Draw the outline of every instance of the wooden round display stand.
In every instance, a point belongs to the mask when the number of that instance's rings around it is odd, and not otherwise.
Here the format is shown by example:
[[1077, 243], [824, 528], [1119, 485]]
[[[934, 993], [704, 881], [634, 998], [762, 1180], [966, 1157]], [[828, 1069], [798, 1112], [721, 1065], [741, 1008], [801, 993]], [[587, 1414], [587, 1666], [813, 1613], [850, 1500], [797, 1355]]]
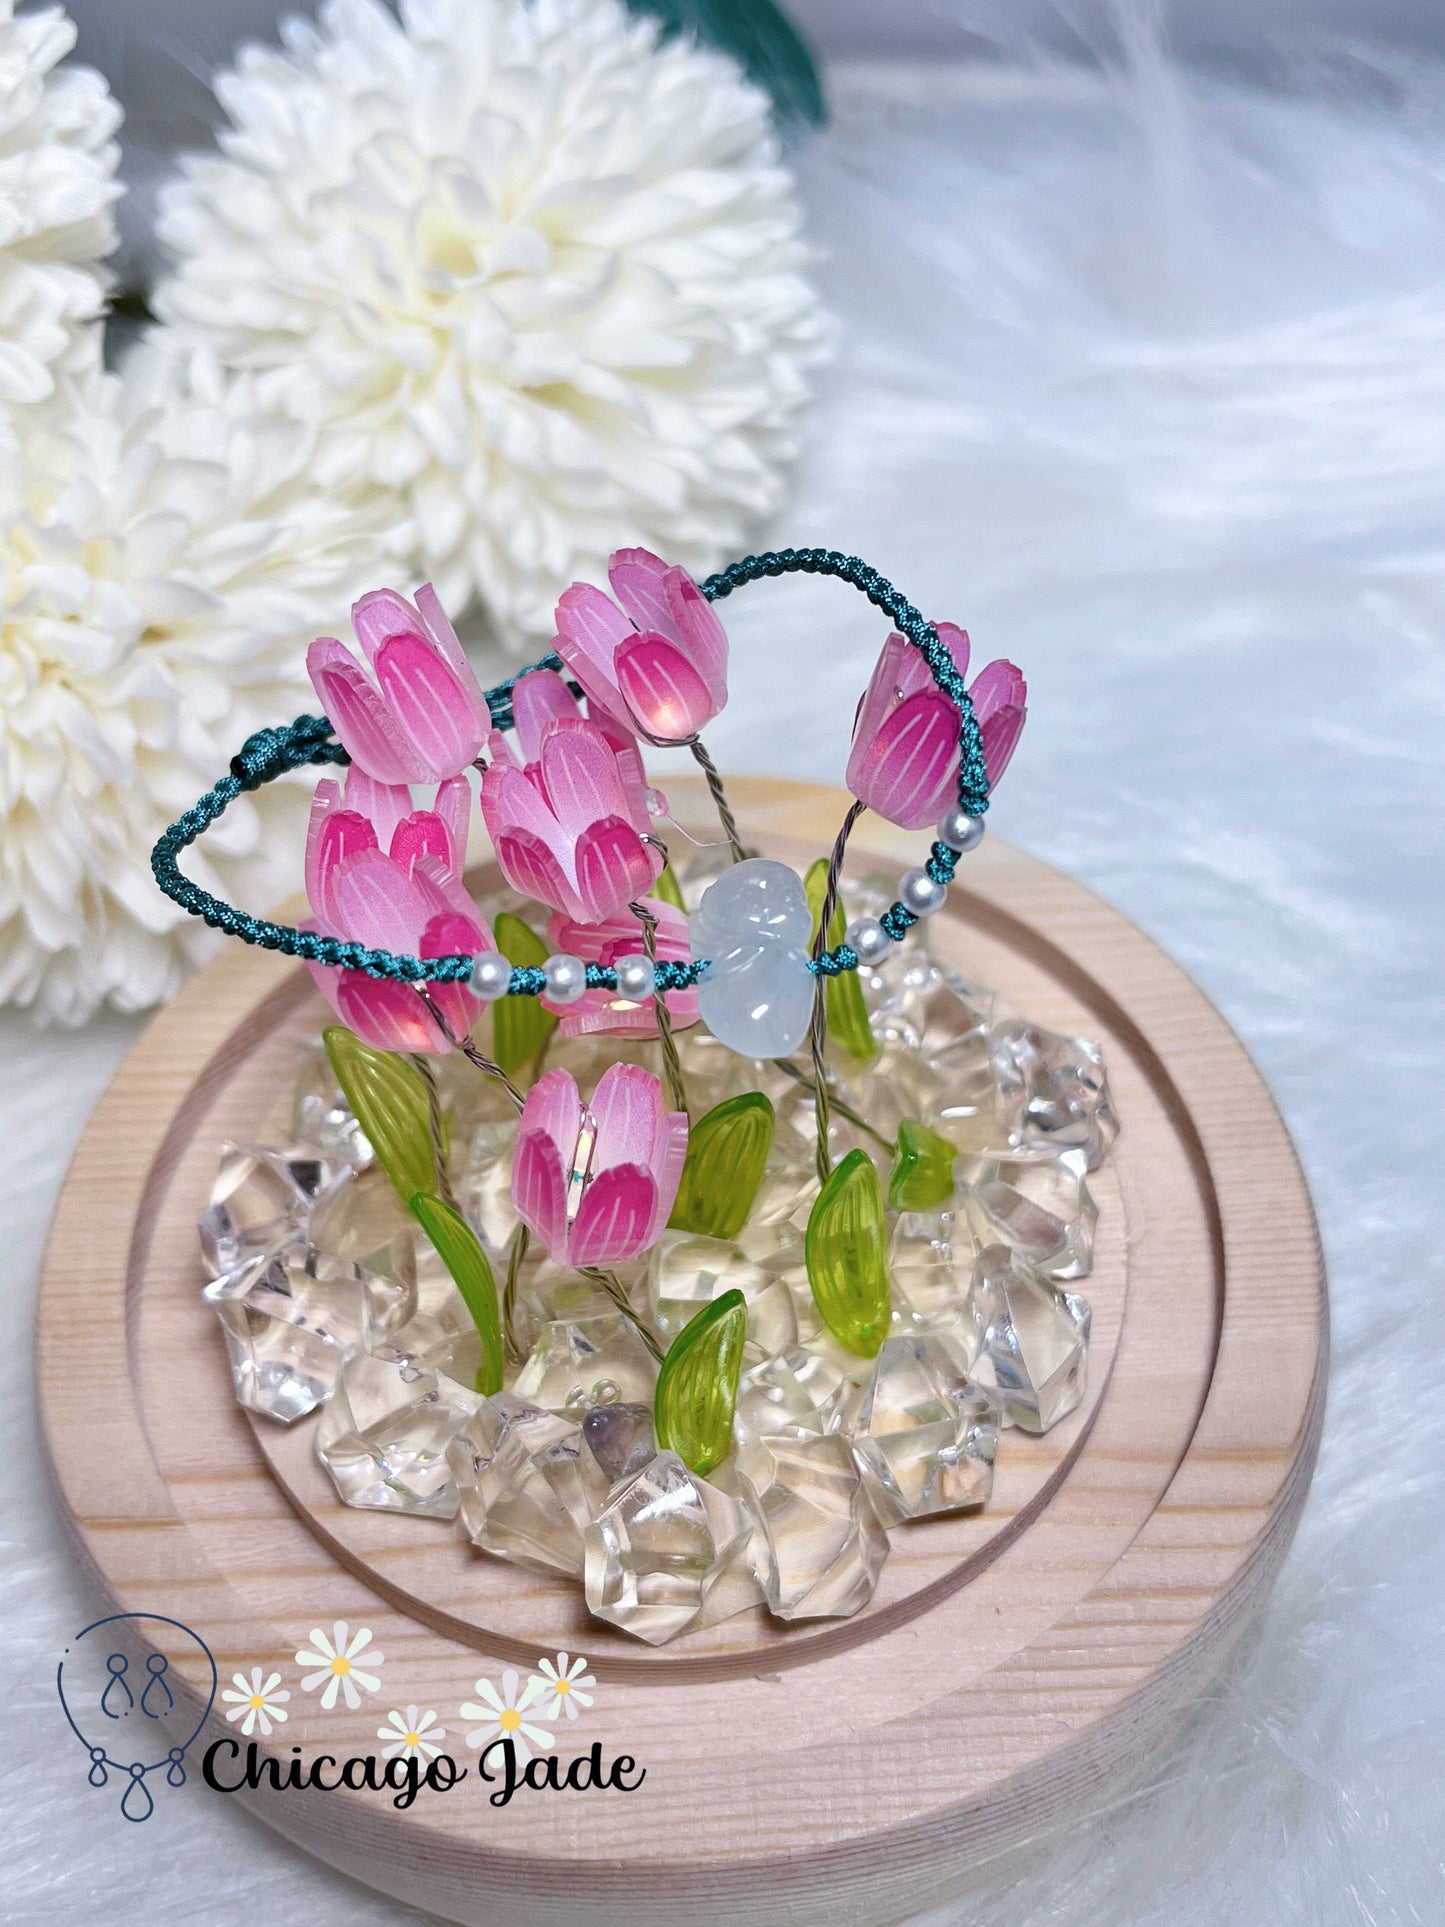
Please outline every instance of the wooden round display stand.
[[[258, 1665], [289, 1688], [288, 1721], [259, 1745], [262, 1760], [380, 1755], [390, 1709], [431, 1709], [467, 1779], [398, 1811], [387, 1791], [243, 1790], [254, 1812], [333, 1866], [449, 1921], [556, 1927], [576, 1923], [884, 1923], [942, 1903], [977, 1868], [1132, 1775], [1214, 1678], [1277, 1573], [1305, 1497], [1321, 1422], [1328, 1331], [1321, 1261], [1309, 1200], [1287, 1134], [1255, 1069], [1219, 1014], [1153, 942], [1075, 883], [989, 837], [966, 861], [932, 930], [936, 948], [1022, 1015], [1102, 1045], [1123, 1130], [1101, 1182], [1089, 1397], [1044, 1440], [1004, 1433], [994, 1500], [982, 1515], [897, 1528], [877, 1598], [853, 1620], [778, 1623], [759, 1609], [654, 1650], [588, 1618], [577, 1582], [527, 1572], [471, 1550], [457, 1526], [342, 1508], [314, 1458], [313, 1419], [286, 1430], [239, 1411], [202, 1281], [194, 1229], [224, 1140], [280, 1141], [295, 1045], [325, 1018], [304, 970], [273, 955], [231, 945], [148, 1030], [99, 1104], [73, 1163], [52, 1233], [38, 1311], [40, 1401], [50, 1455], [79, 1540], [119, 1611], [165, 1615], [195, 1630], [213, 1651], [222, 1684]], [[530, 1791], [494, 1807], [465, 1740], [476, 1681], [561, 1651], [588, 1655], [595, 1704], [557, 1729], [557, 1758], [630, 1756], [635, 1790]], [[829, 846], [846, 798], [784, 781], [736, 780], [729, 786], [750, 843], [801, 867]], [[337, 1621], [372, 1631], [381, 1689], [323, 1711], [294, 1655]], [[919, 841], [866, 816], [852, 839], [850, 869], [917, 862]], [[708, 835], [705, 797], [679, 782], [673, 807]], [[209, 1740], [239, 1737], [217, 1710], [189, 1756], [192, 1775]]]

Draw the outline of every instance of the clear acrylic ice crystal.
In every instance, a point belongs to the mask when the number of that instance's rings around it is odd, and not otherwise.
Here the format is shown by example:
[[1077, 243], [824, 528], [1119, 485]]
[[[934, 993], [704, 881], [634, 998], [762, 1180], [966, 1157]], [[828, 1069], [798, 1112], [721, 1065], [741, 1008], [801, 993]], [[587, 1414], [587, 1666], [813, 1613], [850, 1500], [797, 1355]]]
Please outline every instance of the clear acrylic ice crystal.
[[535, 1345], [512, 1386], [516, 1395], [549, 1411], [573, 1413], [577, 1418], [595, 1405], [652, 1401], [658, 1366], [635, 1327], [620, 1312], [610, 1311], [583, 1317], [550, 1321], [544, 1324]]
[[760, 1527], [759, 1575], [769, 1609], [781, 1619], [844, 1616], [857, 1612], [871, 1597], [888, 1553], [888, 1539], [846, 1439], [834, 1432], [791, 1435], [777, 1434], [745, 1440], [738, 1452], [737, 1475]]
[[661, 1451], [629, 1481], [615, 1489], [584, 1535], [586, 1601], [591, 1612], [650, 1644], [661, 1644], [710, 1616], [708, 1607], [736, 1610], [747, 1598], [732, 1586], [735, 1564], [751, 1541], [754, 1523], [736, 1499], [692, 1472], [672, 1451]]
[[298, 1047], [296, 1080], [294, 1085], [291, 1130], [292, 1142], [317, 1149], [324, 1157], [359, 1168], [372, 1162], [372, 1148], [343, 1095], [323, 1043], [314, 1039]]
[[798, 1438], [827, 1435], [841, 1427], [845, 1404], [852, 1387], [842, 1372], [828, 1359], [812, 1350], [796, 1345], [744, 1372], [740, 1381], [734, 1421], [736, 1436], [741, 1440], [784, 1436]]
[[980, 1351], [971, 1371], [977, 1381], [993, 1385], [1002, 1399], [1005, 1419], [1031, 1433], [1044, 1433], [1079, 1404], [1085, 1389], [1090, 1315], [1085, 1301], [1040, 1279], [1007, 1246], [992, 1245], [979, 1254], [970, 1290], [970, 1301], [981, 1337]]
[[544, 1410], [512, 1391], [484, 1398], [447, 1448], [449, 1464], [459, 1493], [461, 1521], [474, 1544], [499, 1556], [529, 1566], [576, 1575], [583, 1571], [583, 1530], [607, 1498], [607, 1480], [584, 1441], [581, 1427], [562, 1414]]
[[1101, 1054], [1092, 1043], [1059, 1035], [1016, 1018], [994, 1024], [990, 1040], [991, 1061], [1003, 1108], [1017, 1120], [1016, 1135], [1021, 1144], [1044, 1146], [1055, 1151], [1080, 1150], [1087, 1170], [1100, 1168], [1118, 1133]]
[[374, 1348], [412, 1315], [415, 1294], [407, 1282], [378, 1275], [331, 1255], [294, 1243], [257, 1271], [248, 1269], [215, 1279], [202, 1295], [216, 1310], [224, 1330], [236, 1395], [244, 1408], [290, 1423], [331, 1397], [344, 1364], [354, 1353]]
[[979, 1242], [965, 1212], [947, 1209], [929, 1212], [900, 1212], [894, 1223], [889, 1260], [895, 1319], [916, 1329], [946, 1328], [967, 1345], [973, 1340], [967, 1295]]
[[270, 1150], [227, 1143], [222, 1149], [219, 1167], [207, 1207], [197, 1223], [203, 1258], [209, 1277], [220, 1278], [251, 1270], [303, 1235], [314, 1201], [331, 1185], [341, 1167], [307, 1146]]
[[511, 1198], [511, 1173], [517, 1133], [516, 1117], [482, 1122], [472, 1134], [467, 1159], [457, 1189], [458, 1205], [493, 1254], [503, 1253], [519, 1222]]
[[1000, 1415], [998, 1395], [971, 1380], [957, 1351], [939, 1334], [890, 1336], [883, 1344], [852, 1420], [852, 1450], [881, 1517], [887, 1524], [985, 1504], [991, 1491]]
[[1097, 1208], [1082, 1174], [1082, 1153], [1036, 1151], [998, 1158], [962, 1161], [959, 1176], [983, 1242], [1002, 1241], [1018, 1252], [1040, 1275], [1060, 1283], [1085, 1277], [1092, 1267]]
[[354, 1507], [397, 1511], [417, 1516], [451, 1519], [458, 1510], [458, 1489], [447, 1458], [448, 1446], [477, 1407], [478, 1395], [424, 1364], [408, 1349], [388, 1347], [379, 1353], [356, 1353], [344, 1363], [334, 1395], [321, 1411], [317, 1429], [317, 1452], [343, 1502]]
[[747, 1305], [747, 1340], [754, 1356], [771, 1357], [795, 1341], [798, 1328], [791, 1295], [784, 1280], [749, 1257], [736, 1243], [700, 1235], [666, 1230], [651, 1254], [648, 1295], [656, 1329], [670, 1341], [704, 1308], [729, 1289], [741, 1290]]

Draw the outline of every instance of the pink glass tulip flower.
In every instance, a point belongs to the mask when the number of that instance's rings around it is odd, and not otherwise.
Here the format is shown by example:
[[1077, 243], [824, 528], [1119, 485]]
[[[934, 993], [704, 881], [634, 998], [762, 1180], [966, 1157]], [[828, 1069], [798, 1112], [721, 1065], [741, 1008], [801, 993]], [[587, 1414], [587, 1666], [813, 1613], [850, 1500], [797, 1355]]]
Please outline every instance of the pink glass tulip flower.
[[352, 626], [376, 680], [368, 676], [349, 649], [335, 638], [318, 638], [307, 652], [307, 670], [325, 712], [355, 765], [380, 782], [393, 785], [442, 782], [464, 771], [478, 755], [491, 727], [488, 705], [452, 626], [430, 584], [418, 589], [414, 604], [388, 588], [367, 593], [352, 606]]
[[682, 1112], [664, 1113], [660, 1080], [640, 1066], [618, 1062], [602, 1073], [590, 1105], [584, 1109], [574, 1077], [562, 1068], [546, 1072], [530, 1089], [520, 1118], [511, 1193], [518, 1214], [542, 1242], [555, 1262], [576, 1268], [617, 1263], [636, 1258], [657, 1240], [672, 1209], [684, 1162], [689, 1128]]
[[557, 606], [555, 649], [586, 694], [593, 714], [604, 712], [646, 740], [659, 745], [688, 743], [726, 705], [727, 639], [720, 620], [689, 574], [644, 549], [623, 549], [613, 555], [608, 569], [612, 596], [591, 585], [577, 582], [564, 592]]
[[[932, 826], [956, 800], [960, 753], [960, 711], [937, 685], [921, 651], [896, 632], [888, 639], [858, 711], [845, 781], [853, 795], [893, 824], [910, 831]], [[993, 788], [1005, 771], [1025, 722], [1027, 689], [1020, 670], [1001, 659], [984, 666], [969, 690], [980, 727], [989, 785]], [[961, 676], [966, 676], [971, 646], [964, 630], [942, 622], [936, 627]]]
[[[380, 784], [354, 765], [347, 776], [344, 804], [338, 783], [328, 777], [317, 784], [308, 831], [305, 865], [306, 887], [313, 915], [306, 928], [376, 948], [427, 958], [494, 950], [494, 941], [461, 882], [470, 799], [468, 780], [460, 775], [442, 784], [432, 809], [413, 810], [407, 788]], [[452, 1045], [414, 986], [312, 961], [307, 969], [339, 1018], [375, 1049], [444, 1054]], [[474, 1026], [482, 1005], [463, 983], [432, 983], [427, 992], [454, 1037], [463, 1039]]]
[[[553, 1005], [543, 996], [542, 1004], [559, 1016], [562, 1037], [599, 1033], [647, 1039], [658, 1035], [654, 1002], [635, 1003], [622, 998], [616, 990], [587, 990], [579, 1000], [567, 1006]], [[596, 924], [580, 924], [559, 913], [553, 916], [547, 929], [550, 950], [612, 967], [624, 956], [645, 954], [644, 932], [638, 919], [625, 910]], [[662, 899], [643, 899], [644, 906], [656, 919], [655, 947], [657, 961], [686, 962], [691, 960], [687, 916]], [[688, 1028], [699, 1020], [698, 993], [696, 989], [666, 992], [666, 1004], [673, 1030]]]
[[490, 737], [491, 761], [481, 780], [481, 809], [501, 870], [511, 885], [581, 923], [598, 923], [649, 891], [666, 861], [662, 851], [644, 839], [649, 827], [647, 788], [636, 740], [609, 717], [583, 720], [563, 680], [553, 672], [537, 671], [522, 677], [513, 693], [517, 733], [524, 760], [518, 764], [500, 731]]

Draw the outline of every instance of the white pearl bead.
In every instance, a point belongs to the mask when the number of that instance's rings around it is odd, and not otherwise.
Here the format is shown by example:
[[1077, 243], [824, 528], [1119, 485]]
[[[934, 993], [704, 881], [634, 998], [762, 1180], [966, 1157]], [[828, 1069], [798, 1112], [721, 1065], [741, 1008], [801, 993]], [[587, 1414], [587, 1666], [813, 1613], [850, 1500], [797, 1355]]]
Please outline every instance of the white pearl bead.
[[619, 958], [615, 965], [618, 994], [631, 1002], [642, 1003], [651, 999], [654, 993], [656, 976], [654, 963], [645, 954], [634, 954]]
[[857, 955], [862, 965], [871, 965], [881, 962], [892, 948], [892, 940], [877, 918], [864, 916], [852, 921], [845, 933], [845, 942]]
[[959, 854], [966, 853], [977, 847], [986, 829], [984, 819], [970, 816], [958, 805], [946, 813], [937, 826], [936, 839]]
[[480, 952], [474, 957], [469, 987], [473, 993], [485, 1001], [496, 1001], [508, 994], [512, 967], [508, 959], [495, 951]]
[[942, 907], [947, 897], [947, 887], [931, 878], [923, 868], [917, 867], [905, 872], [899, 883], [899, 899], [907, 909], [920, 918], [932, 915]]
[[566, 1005], [578, 1001], [586, 991], [586, 966], [582, 959], [563, 953], [548, 957], [543, 967], [546, 984], [545, 995], [552, 1002]]

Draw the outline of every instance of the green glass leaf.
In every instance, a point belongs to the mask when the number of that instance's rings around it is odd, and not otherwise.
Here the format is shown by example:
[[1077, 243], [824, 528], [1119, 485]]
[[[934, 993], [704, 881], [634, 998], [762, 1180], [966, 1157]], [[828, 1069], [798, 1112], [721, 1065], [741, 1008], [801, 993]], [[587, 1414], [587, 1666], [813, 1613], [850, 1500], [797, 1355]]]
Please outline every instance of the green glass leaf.
[[334, 1073], [381, 1166], [404, 1203], [420, 1192], [436, 1190], [438, 1175], [431, 1133], [429, 1096], [426, 1081], [405, 1056], [373, 1049], [343, 1025], [326, 1028], [322, 1038]]
[[742, 1366], [747, 1320], [746, 1302], [740, 1290], [730, 1289], [694, 1316], [673, 1342], [663, 1362], [655, 1392], [655, 1430], [659, 1445], [673, 1450], [697, 1475], [704, 1476], [724, 1461], [731, 1447], [733, 1418]]
[[[861, 984], [856, 971], [849, 971], [825, 980], [825, 1010], [828, 1034], [854, 1058], [866, 1062], [877, 1054], [878, 1046], [871, 1030]], [[807, 898], [813, 917], [813, 936], [815, 940], [826, 889], [828, 861], [819, 858], [809, 869], [805, 878]], [[835, 909], [828, 935], [827, 946], [830, 950], [843, 941], [845, 930], [844, 914], [840, 903]]]
[[456, 1284], [476, 1327], [481, 1349], [481, 1363], [476, 1375], [475, 1390], [486, 1396], [501, 1390], [503, 1383], [503, 1349], [497, 1293], [490, 1263], [474, 1231], [452, 1207], [433, 1194], [419, 1193], [410, 1199], [410, 1208]]
[[[532, 1064], [559, 1020], [543, 1008], [538, 998], [530, 996], [506, 996], [492, 1005], [493, 1037], [493, 1058], [508, 1075], [514, 1077]], [[544, 941], [521, 919], [505, 911], [494, 918], [493, 933], [497, 948], [513, 966], [541, 967], [549, 954]]]
[[953, 1144], [915, 1120], [906, 1119], [899, 1125], [895, 1159], [890, 1177], [888, 1203], [897, 1210], [924, 1211], [938, 1208], [954, 1196], [953, 1168], [957, 1152]]
[[805, 1259], [812, 1294], [823, 1321], [845, 1349], [857, 1356], [875, 1357], [889, 1331], [891, 1305], [883, 1200], [877, 1172], [865, 1151], [855, 1148], [833, 1170], [814, 1203], [805, 1238]]
[[774, 1133], [776, 1113], [765, 1093], [754, 1091], [726, 1100], [705, 1114], [690, 1130], [685, 1164], [669, 1223], [672, 1228], [723, 1239], [736, 1238], [745, 1224], [763, 1176]]
[[784, 12], [771, 0], [628, 0], [633, 10], [661, 19], [666, 34], [690, 32], [703, 42], [723, 48], [737, 60], [749, 77], [770, 95], [778, 115], [820, 124], [826, 119], [826, 107], [817, 68], [810, 50]]
[[669, 862], [667, 863], [653, 884], [648, 894], [654, 898], [668, 903], [685, 913], [686, 907], [679, 882]]

